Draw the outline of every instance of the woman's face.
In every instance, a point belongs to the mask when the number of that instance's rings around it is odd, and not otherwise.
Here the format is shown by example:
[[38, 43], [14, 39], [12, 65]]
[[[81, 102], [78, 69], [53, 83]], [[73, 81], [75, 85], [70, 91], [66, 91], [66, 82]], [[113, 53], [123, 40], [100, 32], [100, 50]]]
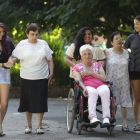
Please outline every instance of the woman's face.
[[0, 40], [2, 40], [2, 39], [5, 34], [4, 28], [2, 27], [0, 27]]
[[34, 32], [35, 31], [30, 30], [28, 34], [27, 35], [28, 38], [30, 43], [37, 43], [37, 40], [39, 36], [39, 34], [38, 30]]
[[136, 20], [134, 20], [134, 27], [136, 31], [136, 32], [140, 33], [140, 21]]
[[92, 61], [93, 56], [91, 50], [89, 49], [85, 49], [87, 50], [82, 51], [82, 56], [81, 57], [83, 61], [84, 62], [88, 62]]
[[85, 32], [84, 41], [85, 44], [90, 44], [92, 40], [92, 35], [90, 30], [86, 30]]
[[111, 41], [112, 46], [115, 47], [122, 47], [122, 38], [120, 34], [118, 34], [114, 36], [113, 41], [112, 43]]

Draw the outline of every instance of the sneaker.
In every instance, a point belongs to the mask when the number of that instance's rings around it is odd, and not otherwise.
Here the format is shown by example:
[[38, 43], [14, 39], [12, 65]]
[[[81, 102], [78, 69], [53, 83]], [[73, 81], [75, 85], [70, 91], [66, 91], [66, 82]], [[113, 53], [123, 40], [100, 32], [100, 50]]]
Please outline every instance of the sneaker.
[[110, 124], [109, 118], [104, 118], [103, 120], [103, 124]]
[[100, 120], [99, 120], [96, 118], [92, 118], [90, 121], [90, 123], [95, 124], [100, 124]]

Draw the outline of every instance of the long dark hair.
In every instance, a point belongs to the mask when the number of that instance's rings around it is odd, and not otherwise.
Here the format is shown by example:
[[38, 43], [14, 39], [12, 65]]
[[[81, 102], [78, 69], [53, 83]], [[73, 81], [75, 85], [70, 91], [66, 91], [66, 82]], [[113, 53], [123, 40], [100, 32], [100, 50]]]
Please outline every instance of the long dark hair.
[[[135, 17], [134, 20], [136, 20], [140, 21], [140, 15], [139, 15]], [[138, 32], [134, 29], [133, 33], [136, 34], [138, 34]]]
[[7, 30], [5, 25], [4, 24], [0, 22], [0, 27], [2, 27], [3, 28], [5, 33], [3, 37], [2, 38], [1, 43], [3, 52], [7, 55], [11, 53], [11, 49], [10, 46], [11, 40], [7, 34]]
[[75, 47], [74, 54], [73, 55], [76, 60], [77, 61], [81, 59], [81, 57], [79, 51], [80, 47], [85, 44], [84, 39], [86, 30], [90, 30], [93, 38], [93, 32], [91, 28], [89, 27], [84, 27], [82, 28], [81, 28], [76, 36], [75, 40], [74, 41]]

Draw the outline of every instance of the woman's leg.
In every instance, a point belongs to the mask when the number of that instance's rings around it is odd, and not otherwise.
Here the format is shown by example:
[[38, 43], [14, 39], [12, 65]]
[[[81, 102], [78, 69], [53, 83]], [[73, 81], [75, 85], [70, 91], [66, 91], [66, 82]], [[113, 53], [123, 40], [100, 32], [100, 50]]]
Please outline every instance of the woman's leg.
[[140, 80], [130, 80], [131, 88], [132, 86], [133, 96], [133, 108], [135, 120], [135, 124], [139, 124], [139, 112], [140, 108], [139, 110], [140, 104]]
[[41, 128], [41, 125], [44, 113], [36, 113], [37, 121], [37, 128]]
[[27, 127], [32, 127], [32, 113], [26, 112], [25, 111], [25, 115], [27, 120]]
[[[0, 134], [2, 134], [2, 125], [1, 121], [0, 122]], [[1, 120], [1, 111], [0, 112], [0, 120]]]
[[121, 126], [126, 127], [127, 127], [127, 115], [128, 109], [125, 107], [121, 107], [121, 111], [123, 123], [123, 125]]
[[92, 87], [86, 86], [88, 93], [88, 103], [89, 117], [90, 121], [92, 118], [97, 118], [96, 113], [96, 105], [98, 97], [98, 94], [96, 89]]
[[1, 112], [1, 124], [3, 122], [5, 115], [7, 111], [8, 105], [9, 95], [9, 91], [10, 85], [8, 84], [0, 84], [0, 98]]
[[109, 89], [107, 85], [101, 85], [103, 86], [99, 86], [97, 89], [97, 91], [101, 99], [102, 103], [103, 118], [110, 118], [110, 93]]

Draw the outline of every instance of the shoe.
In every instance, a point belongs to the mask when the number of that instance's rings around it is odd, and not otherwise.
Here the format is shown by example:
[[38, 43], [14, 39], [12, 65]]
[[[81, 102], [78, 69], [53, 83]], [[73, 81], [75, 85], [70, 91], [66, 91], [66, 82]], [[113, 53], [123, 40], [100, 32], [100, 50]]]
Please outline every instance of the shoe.
[[90, 121], [90, 123], [95, 124], [100, 124], [100, 120], [99, 120], [96, 118], [92, 118]]
[[0, 133], [0, 137], [2, 137], [6, 135], [7, 134]]
[[26, 127], [25, 132], [25, 134], [30, 134], [32, 131], [32, 127]]
[[44, 132], [41, 128], [37, 128], [36, 131], [37, 134], [44, 134]]
[[139, 124], [135, 124], [134, 128], [133, 126], [134, 131], [140, 131], [140, 125]]
[[110, 124], [109, 118], [104, 118], [103, 120], [103, 124]]
[[126, 132], [130, 132], [129, 131], [128, 125], [127, 127], [123, 127], [122, 125], [122, 131]]

